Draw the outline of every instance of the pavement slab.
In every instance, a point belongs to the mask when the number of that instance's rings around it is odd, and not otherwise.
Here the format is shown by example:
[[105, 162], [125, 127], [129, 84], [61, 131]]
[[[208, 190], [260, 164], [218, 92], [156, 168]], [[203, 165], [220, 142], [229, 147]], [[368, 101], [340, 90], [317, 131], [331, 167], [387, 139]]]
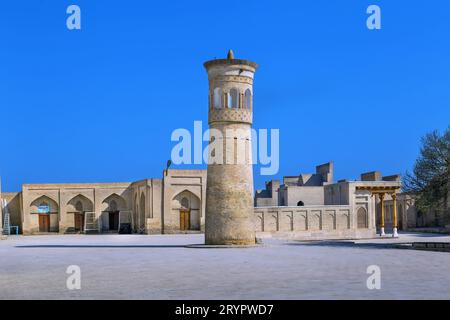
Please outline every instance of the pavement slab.
[[[376, 239], [349, 241], [324, 241], [304, 242], [272, 238], [264, 239], [262, 245], [249, 248], [197, 248], [203, 244], [204, 238], [202, 234], [182, 235], [60, 235], [32, 236], [12, 236], [0, 243], [0, 299], [234, 299], [238, 300], [259, 299], [450, 299], [450, 253], [401, 249], [391, 244], [431, 241], [442, 243], [450, 241], [450, 235], [402, 234], [399, 239]], [[67, 268], [72, 265], [79, 266], [81, 271], [81, 290], [69, 290], [66, 284], [68, 277]], [[381, 272], [381, 290], [369, 290], [366, 284], [368, 278], [367, 267], [377, 265]]]

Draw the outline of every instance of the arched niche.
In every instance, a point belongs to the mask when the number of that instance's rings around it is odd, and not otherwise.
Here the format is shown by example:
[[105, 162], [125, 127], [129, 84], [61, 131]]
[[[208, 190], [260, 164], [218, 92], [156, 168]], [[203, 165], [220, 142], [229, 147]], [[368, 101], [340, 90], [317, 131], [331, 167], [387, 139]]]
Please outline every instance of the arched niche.
[[192, 192], [188, 190], [184, 190], [174, 196], [171, 202], [171, 210], [172, 214], [176, 215], [180, 221], [180, 230], [200, 230], [201, 202], [199, 197]]
[[49, 214], [54, 213], [58, 213], [59, 211], [59, 207], [56, 201], [47, 196], [43, 195], [31, 202], [30, 207], [30, 213]]
[[80, 194], [79, 194], [68, 201], [67, 206], [67, 212], [77, 213], [92, 212], [93, 212], [94, 208], [93, 202], [85, 196]]
[[115, 193], [113, 193], [104, 199], [102, 203], [102, 211], [114, 212], [117, 211], [124, 211], [128, 210], [127, 203], [125, 199], [121, 196]]
[[368, 228], [368, 216], [367, 211], [364, 207], [360, 207], [357, 211], [357, 228], [362, 229]]

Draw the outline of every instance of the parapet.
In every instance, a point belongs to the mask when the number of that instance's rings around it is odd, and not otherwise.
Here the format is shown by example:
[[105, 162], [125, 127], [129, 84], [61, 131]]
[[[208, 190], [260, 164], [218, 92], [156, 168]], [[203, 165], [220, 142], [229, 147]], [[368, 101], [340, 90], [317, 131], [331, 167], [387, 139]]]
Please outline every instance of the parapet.
[[401, 179], [401, 175], [399, 174], [394, 174], [396, 175], [385, 176], [381, 179], [384, 181], [400, 181]]
[[361, 181], [380, 181], [382, 180], [381, 175], [382, 174], [378, 171], [371, 171], [373, 172], [362, 173], [361, 176]]
[[266, 188], [263, 190], [256, 190], [255, 194], [254, 203], [255, 207], [270, 206], [274, 206], [278, 205], [278, 194], [280, 186], [280, 181], [278, 180], [273, 180], [269, 181], [266, 181], [265, 186]]

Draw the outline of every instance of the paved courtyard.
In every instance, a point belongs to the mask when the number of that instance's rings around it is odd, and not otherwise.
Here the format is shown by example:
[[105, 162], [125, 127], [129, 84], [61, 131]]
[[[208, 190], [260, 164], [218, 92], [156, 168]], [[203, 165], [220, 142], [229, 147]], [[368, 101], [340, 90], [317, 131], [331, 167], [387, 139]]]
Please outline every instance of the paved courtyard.
[[[393, 242], [424, 241], [450, 242], [450, 236], [417, 234], [403, 234], [400, 240], [367, 240], [354, 243], [344, 241], [304, 242], [264, 239], [264, 245], [259, 247], [226, 249], [222, 248], [193, 248], [186, 245], [203, 243], [203, 235], [163, 235], [159, 236], [131, 235], [81, 235], [13, 237], [0, 242], [0, 299], [407, 299], [450, 299], [450, 253], [397, 249], [387, 246]], [[66, 286], [67, 277], [66, 270], [69, 265], [78, 265], [81, 269], [81, 290], [68, 290]], [[370, 264], [381, 267], [381, 290], [369, 290], [365, 284], [369, 275], [365, 272]]]

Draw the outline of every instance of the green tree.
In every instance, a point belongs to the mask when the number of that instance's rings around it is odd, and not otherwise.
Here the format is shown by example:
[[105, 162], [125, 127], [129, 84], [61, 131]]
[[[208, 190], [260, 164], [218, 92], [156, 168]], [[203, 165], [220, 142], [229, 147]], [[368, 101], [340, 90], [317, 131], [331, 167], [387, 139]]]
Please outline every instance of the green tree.
[[420, 154], [415, 163], [412, 173], [408, 172], [404, 175], [403, 186], [404, 191], [414, 196], [415, 200], [415, 204], [418, 209], [426, 212], [432, 209], [441, 211], [448, 217], [448, 204], [450, 188], [450, 125], [442, 135], [438, 131], [434, 131], [425, 135], [421, 140], [421, 145]]

